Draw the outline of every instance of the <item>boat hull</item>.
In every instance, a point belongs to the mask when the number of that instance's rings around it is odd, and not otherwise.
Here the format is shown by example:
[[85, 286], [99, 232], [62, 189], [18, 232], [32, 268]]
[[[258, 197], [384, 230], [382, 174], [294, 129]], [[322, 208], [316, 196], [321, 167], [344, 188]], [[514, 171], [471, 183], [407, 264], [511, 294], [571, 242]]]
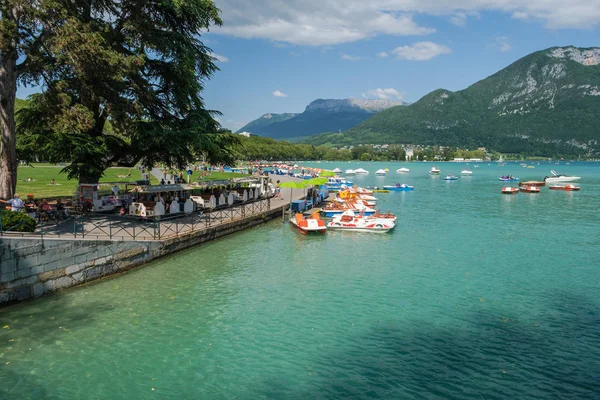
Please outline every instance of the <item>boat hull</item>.
[[399, 187], [395, 186], [384, 186], [385, 191], [386, 190], [393, 191], [410, 191], [414, 190], [414, 187], [412, 186]]
[[549, 186], [550, 191], [551, 190], [570, 191], [579, 191], [580, 189], [581, 188], [573, 185], [568, 185], [566, 186]]
[[569, 182], [573, 182], [581, 179], [580, 177], [576, 177], [572, 176], [574, 177], [550, 177], [545, 179], [545, 182], [548, 183], [556, 183]]
[[302, 219], [299, 225], [297, 219], [302, 217], [291, 217], [289, 221], [292, 226], [299, 230], [301, 234], [305, 235], [310, 234], [325, 234], [327, 229], [327, 228], [323, 221], [318, 220], [314, 219]]
[[344, 227], [328, 226], [328, 229], [336, 231], [345, 231], [358, 232], [379, 233], [386, 233], [393, 229], [394, 228], [372, 228], [350, 227]]
[[[332, 218], [338, 216], [342, 214], [348, 210], [322, 210], [322, 211], [325, 216], [325, 217]], [[370, 216], [374, 214], [375, 214], [375, 210], [371, 210], [373, 211], [364, 211], [362, 212], [364, 216]], [[353, 210], [357, 213], [361, 212], [357, 210]]]

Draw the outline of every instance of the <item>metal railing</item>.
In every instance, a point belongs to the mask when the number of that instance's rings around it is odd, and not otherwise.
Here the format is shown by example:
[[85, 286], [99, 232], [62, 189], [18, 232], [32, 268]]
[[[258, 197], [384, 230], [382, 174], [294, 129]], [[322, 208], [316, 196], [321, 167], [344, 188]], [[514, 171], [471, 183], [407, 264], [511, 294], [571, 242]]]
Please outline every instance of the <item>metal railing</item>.
[[46, 221], [38, 218], [35, 232], [14, 232], [15, 227], [4, 226], [0, 217], [0, 236], [12, 237], [17, 236], [56, 238], [91, 238], [101, 240], [160, 240], [209, 229], [225, 224], [264, 214], [271, 210], [271, 202], [269, 198], [219, 207], [215, 209], [198, 210], [188, 214], [182, 214], [166, 215], [154, 218], [142, 218], [134, 216], [121, 216], [113, 214], [93, 214], [89, 213], [72, 215], [62, 220]]

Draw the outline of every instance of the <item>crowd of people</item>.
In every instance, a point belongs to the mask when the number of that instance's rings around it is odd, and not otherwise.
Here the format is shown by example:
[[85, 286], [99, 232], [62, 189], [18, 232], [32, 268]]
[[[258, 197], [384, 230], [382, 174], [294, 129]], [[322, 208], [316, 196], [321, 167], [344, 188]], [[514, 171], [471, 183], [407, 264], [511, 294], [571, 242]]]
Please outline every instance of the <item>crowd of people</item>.
[[12, 199], [6, 201], [6, 206], [10, 206], [10, 211], [15, 212], [25, 212], [33, 218], [43, 221], [65, 218], [69, 216], [69, 208], [64, 204], [60, 198], [56, 200], [55, 204], [51, 205], [46, 199], [39, 200], [35, 200], [33, 195], [28, 195], [26, 200], [21, 199], [19, 194], [16, 192]]

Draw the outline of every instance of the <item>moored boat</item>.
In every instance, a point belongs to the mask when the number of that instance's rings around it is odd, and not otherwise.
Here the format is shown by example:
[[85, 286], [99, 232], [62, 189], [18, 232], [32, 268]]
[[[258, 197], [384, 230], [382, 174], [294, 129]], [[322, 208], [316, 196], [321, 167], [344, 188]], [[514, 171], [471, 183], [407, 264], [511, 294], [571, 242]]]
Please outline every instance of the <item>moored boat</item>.
[[359, 168], [355, 170], [355, 174], [360, 175], [366, 175], [370, 173], [366, 170], [361, 168]]
[[336, 217], [326, 225], [329, 229], [336, 230], [379, 233], [384, 233], [388, 232], [395, 227], [395, 222], [389, 218], [366, 218], [362, 214], [357, 215], [352, 211], [347, 211]]
[[539, 187], [531, 185], [521, 185], [520, 187], [519, 185], [519, 190], [526, 193], [540, 193], [540, 191]]
[[472, 175], [472, 171], [468, 169], [467, 170], [466, 168], [461, 171], [461, 175], [468, 175], [468, 176]]
[[345, 175], [356, 175], [356, 174], [355, 170], [351, 169], [347, 169], [346, 171], [345, 169]]
[[579, 191], [581, 188], [572, 184], [568, 184], [564, 186], [554, 185], [549, 186], [549, 189], [552, 190], [573, 191]]
[[544, 179], [545, 182], [549, 183], [570, 182], [578, 180], [582, 178], [576, 176], [572, 176], [561, 174], [556, 173], [556, 171], [552, 170], [551, 169], [552, 176], [550, 177], [546, 176]]
[[342, 173], [342, 170], [338, 168], [336, 168], [331, 172], [333, 172], [337, 174]]
[[395, 171], [398, 173], [407, 173], [411, 170], [407, 168], [400, 168]]
[[414, 190], [414, 186], [408, 186], [410, 185], [396, 183], [395, 185], [385, 185], [382, 187], [386, 190], [395, 191], [409, 191]]
[[335, 201], [322, 208], [322, 211], [325, 216], [330, 218], [335, 216], [340, 215], [346, 211], [350, 211], [363, 213], [364, 216], [369, 216], [375, 214], [376, 210], [372, 208], [367, 206], [362, 200], [349, 201], [342, 203]]
[[519, 193], [519, 188], [511, 187], [504, 187], [501, 189], [501, 193], [504, 194], [515, 194]]
[[524, 181], [526, 182], [521, 182], [520, 185], [532, 186], [536, 186], [541, 187], [546, 185], [546, 182], [542, 181]]
[[387, 173], [386, 172], [384, 169], [381, 169], [377, 170], [375, 174], [379, 176], [383, 176]]
[[311, 217], [305, 218], [301, 213], [297, 213], [292, 217], [290, 219], [290, 223], [295, 227], [303, 234], [305, 235], [309, 233], [318, 233], [325, 234], [327, 228], [324, 221], [320, 219], [318, 213], [314, 213]]
[[438, 175], [440, 174], [440, 170], [435, 166], [434, 166], [430, 169], [429, 173], [432, 175]]

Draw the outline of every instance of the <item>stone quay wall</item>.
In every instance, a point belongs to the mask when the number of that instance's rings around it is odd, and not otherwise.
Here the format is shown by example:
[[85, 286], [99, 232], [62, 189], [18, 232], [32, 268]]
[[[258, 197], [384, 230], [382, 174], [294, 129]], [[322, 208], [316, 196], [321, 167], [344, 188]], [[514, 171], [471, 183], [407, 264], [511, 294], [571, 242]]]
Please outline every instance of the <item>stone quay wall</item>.
[[254, 226], [281, 216], [283, 207], [277, 207], [261, 215], [255, 215], [199, 231], [192, 232], [158, 241], [66, 239], [44, 239], [37, 237], [12, 237], [5, 236], [0, 238], [0, 305], [38, 297], [46, 293], [74, 286], [116, 273], [122, 272], [166, 255]]

